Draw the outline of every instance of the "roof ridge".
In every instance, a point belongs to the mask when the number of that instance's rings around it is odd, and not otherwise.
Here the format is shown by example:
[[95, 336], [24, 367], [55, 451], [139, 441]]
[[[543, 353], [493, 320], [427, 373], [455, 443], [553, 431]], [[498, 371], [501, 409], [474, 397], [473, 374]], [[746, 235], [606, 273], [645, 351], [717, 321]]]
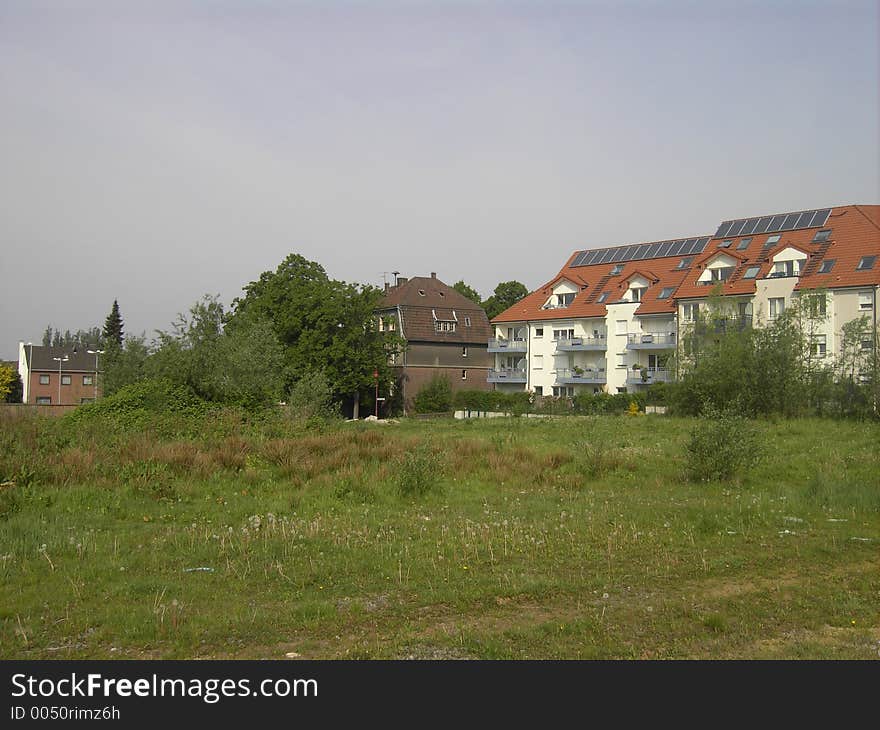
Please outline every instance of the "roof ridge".
[[861, 209], [861, 205], [853, 205], [852, 207], [856, 209], [869, 223], [879, 230], [880, 230], [880, 226], [875, 222]]

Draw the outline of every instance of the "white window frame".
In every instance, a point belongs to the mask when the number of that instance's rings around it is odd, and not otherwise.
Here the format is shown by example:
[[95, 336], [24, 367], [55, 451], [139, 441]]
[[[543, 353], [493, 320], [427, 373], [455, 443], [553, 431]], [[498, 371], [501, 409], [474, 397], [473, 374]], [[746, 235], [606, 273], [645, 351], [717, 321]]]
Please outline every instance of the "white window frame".
[[859, 309], [861, 311], [869, 311], [873, 309], [872, 293], [869, 289], [868, 291], [858, 291]]
[[42, 385], [50, 385], [50, 375], [48, 374], [40, 374], [39, 377], [39, 384]]
[[770, 320], [774, 320], [780, 317], [785, 311], [785, 297], [773, 297], [768, 299], [769, 305], [769, 310], [768, 315]]

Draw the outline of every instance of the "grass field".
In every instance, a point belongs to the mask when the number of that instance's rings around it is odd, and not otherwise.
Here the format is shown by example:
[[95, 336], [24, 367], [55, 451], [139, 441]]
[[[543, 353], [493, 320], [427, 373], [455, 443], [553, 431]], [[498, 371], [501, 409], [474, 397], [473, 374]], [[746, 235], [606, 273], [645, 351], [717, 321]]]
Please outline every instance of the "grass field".
[[0, 655], [5, 658], [559, 658], [880, 658], [880, 427], [872, 424], [812, 420], [758, 422], [764, 456], [752, 472], [736, 482], [695, 484], [684, 481], [685, 445], [697, 421], [650, 415], [471, 421], [410, 421], [384, 426], [352, 422], [307, 429], [276, 419], [254, 421], [232, 414], [209, 414], [188, 428], [145, 426], [113, 429], [100, 422], [21, 420], [4, 424], [0, 443], [0, 627]]

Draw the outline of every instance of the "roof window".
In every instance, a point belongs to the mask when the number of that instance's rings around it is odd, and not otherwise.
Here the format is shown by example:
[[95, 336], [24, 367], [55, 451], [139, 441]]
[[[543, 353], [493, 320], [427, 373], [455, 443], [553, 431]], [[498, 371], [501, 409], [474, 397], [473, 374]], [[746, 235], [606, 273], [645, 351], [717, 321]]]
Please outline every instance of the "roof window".
[[836, 262], [836, 259], [826, 259], [822, 261], [817, 273], [823, 274], [831, 272]]
[[813, 243], [818, 243], [827, 241], [829, 238], [831, 233], [831, 229], [824, 229], [816, 232], [815, 236], [812, 240]]
[[657, 297], [658, 300], [662, 300], [667, 299], [671, 295], [675, 288], [676, 287], [663, 287]]
[[419, 289], [418, 292], [419, 295], [423, 297], [427, 295], [426, 294], [425, 290], [421, 289]]
[[869, 256], [865, 256], [861, 258], [857, 267], [857, 270], [869, 270], [873, 269], [875, 262], [877, 257], [873, 255]]
[[721, 241], [718, 245], [718, 248], [728, 248], [732, 245], [732, 240], [730, 239], [729, 239]]
[[617, 275], [621, 273], [624, 267], [623, 264], [616, 264], [613, 268], [610, 273], [611, 276]]
[[736, 250], [741, 251], [747, 249], [752, 240], [751, 236], [743, 239], [737, 244]]
[[689, 267], [694, 257], [683, 257], [675, 269], [680, 270], [685, 269]]
[[781, 237], [779, 234], [768, 236], [768, 237], [765, 243], [765, 246], [771, 245], [776, 243], [780, 241]]
[[610, 293], [606, 291], [601, 294], [597, 300], [597, 303], [604, 303], [606, 300], [609, 294]]
[[743, 279], [754, 279], [757, 275], [760, 270], [760, 266], [751, 266], [746, 269], [743, 275]]

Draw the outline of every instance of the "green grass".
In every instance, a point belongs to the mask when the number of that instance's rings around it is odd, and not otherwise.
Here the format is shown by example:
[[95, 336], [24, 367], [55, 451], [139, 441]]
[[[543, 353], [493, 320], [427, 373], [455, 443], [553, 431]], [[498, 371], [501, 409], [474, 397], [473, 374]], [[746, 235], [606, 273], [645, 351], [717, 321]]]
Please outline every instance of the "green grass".
[[0, 438], [0, 655], [6, 658], [282, 658], [289, 652], [312, 658], [879, 658], [880, 645], [880, 429], [878, 425], [818, 420], [757, 422], [763, 457], [750, 473], [732, 482], [690, 483], [686, 478], [686, 446], [696, 420], [621, 416], [488, 420], [476, 422], [406, 421], [398, 425], [337, 424], [310, 431], [276, 418], [254, 420], [228, 411], [203, 414], [200, 428], [175, 428], [173, 420], [121, 429], [83, 418], [56, 422], [26, 419], [3, 424]]

